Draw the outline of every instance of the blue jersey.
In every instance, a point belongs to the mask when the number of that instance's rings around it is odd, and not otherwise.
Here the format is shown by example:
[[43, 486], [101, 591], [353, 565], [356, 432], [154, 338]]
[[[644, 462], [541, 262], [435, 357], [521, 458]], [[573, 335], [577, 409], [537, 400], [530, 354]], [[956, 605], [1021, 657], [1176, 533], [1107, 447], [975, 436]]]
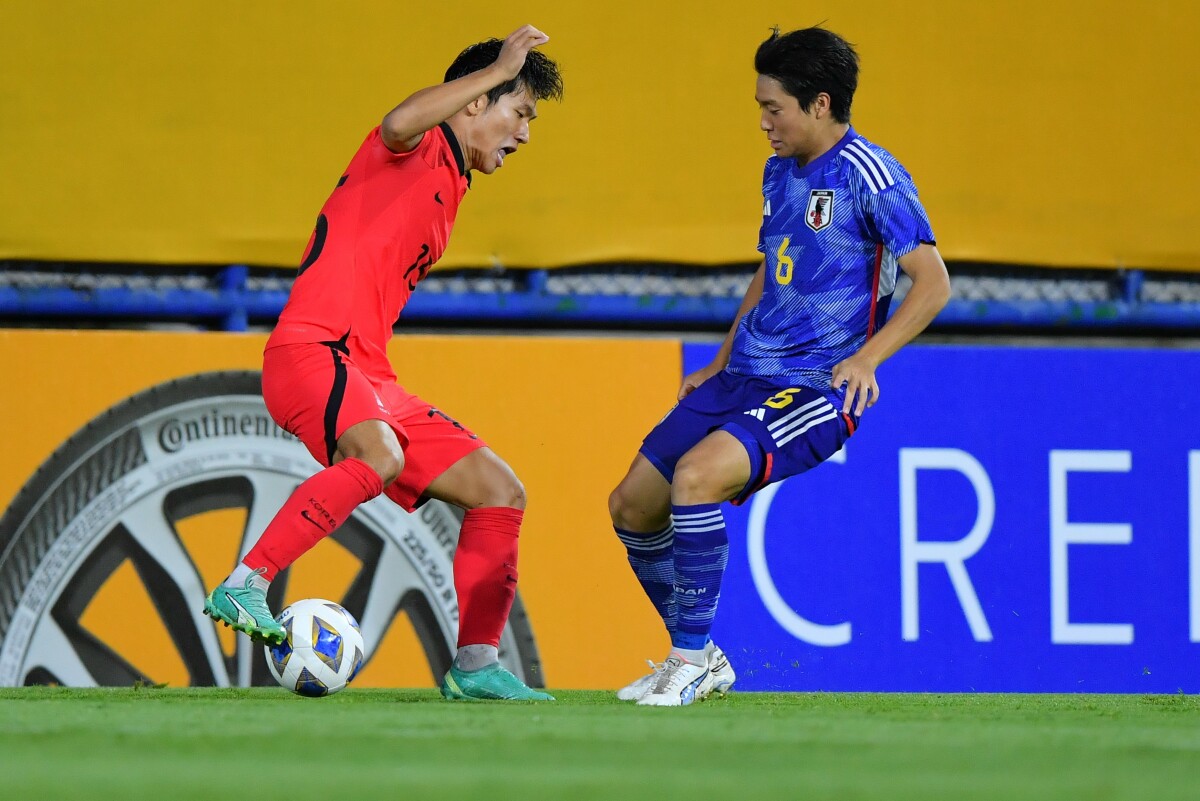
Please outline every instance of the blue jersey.
[[840, 408], [843, 390], [829, 387], [834, 365], [854, 354], [885, 321], [897, 276], [897, 260], [924, 243], [934, 243], [933, 232], [910, 175], [889, 153], [859, 136], [852, 127], [832, 149], [806, 165], [773, 156], [767, 160], [763, 182], [764, 209], [758, 248], [765, 256], [765, 276], [762, 299], [742, 319], [736, 331], [728, 371], [736, 375], [790, 376], [796, 384], [819, 390]]

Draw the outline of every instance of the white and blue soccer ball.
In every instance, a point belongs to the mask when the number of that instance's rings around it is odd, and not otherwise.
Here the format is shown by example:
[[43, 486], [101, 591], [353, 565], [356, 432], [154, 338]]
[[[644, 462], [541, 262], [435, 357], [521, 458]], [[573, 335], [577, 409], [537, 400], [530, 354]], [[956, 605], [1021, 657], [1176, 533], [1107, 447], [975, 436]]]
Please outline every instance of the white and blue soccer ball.
[[350, 613], [337, 603], [321, 599], [305, 599], [292, 604], [281, 612], [277, 619], [287, 633], [287, 639], [278, 645], [264, 647], [269, 671], [281, 686], [302, 696], [319, 697], [334, 694], [345, 688], [354, 678], [363, 664], [365, 653], [364, 643], [358, 623]]

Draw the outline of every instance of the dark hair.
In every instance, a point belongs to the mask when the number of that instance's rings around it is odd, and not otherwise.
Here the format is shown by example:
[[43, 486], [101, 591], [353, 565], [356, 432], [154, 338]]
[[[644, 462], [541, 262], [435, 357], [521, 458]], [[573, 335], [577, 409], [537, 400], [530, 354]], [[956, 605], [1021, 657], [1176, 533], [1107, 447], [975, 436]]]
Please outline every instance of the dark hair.
[[[563, 82], [558, 66], [553, 60], [536, 50], [530, 50], [518, 76], [495, 87], [487, 93], [489, 105], [495, 103], [505, 94], [517, 93], [524, 89], [536, 100], [550, 99], [561, 100], [563, 93]], [[444, 80], [448, 82], [485, 68], [497, 61], [503, 44], [502, 40], [492, 38], [470, 46], [461, 52], [447, 70]]]
[[858, 57], [852, 45], [837, 34], [819, 27], [813, 27], [781, 34], [778, 28], [774, 28], [771, 36], [760, 45], [755, 56], [755, 72], [779, 81], [787, 93], [795, 97], [803, 109], [808, 110], [820, 92], [824, 92], [830, 96], [833, 116], [840, 123], [849, 123], [851, 106], [858, 79]]

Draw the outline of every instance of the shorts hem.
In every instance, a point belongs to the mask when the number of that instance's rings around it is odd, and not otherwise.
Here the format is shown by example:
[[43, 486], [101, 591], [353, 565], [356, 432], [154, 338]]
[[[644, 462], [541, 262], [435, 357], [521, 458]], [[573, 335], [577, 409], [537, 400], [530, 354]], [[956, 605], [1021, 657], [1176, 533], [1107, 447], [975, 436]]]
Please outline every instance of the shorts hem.
[[648, 451], [644, 446], [639, 449], [639, 453], [649, 461], [660, 473], [669, 484], [673, 481], [673, 469], [668, 468], [664, 462], [655, 455]]
[[[486, 443], [479, 439], [463, 441], [464, 448], [458, 453], [434, 475], [424, 475], [417, 479], [419, 484], [405, 484], [403, 469], [400, 476], [383, 492], [387, 497], [406, 511], [411, 513], [427, 502], [428, 498], [425, 493], [431, 484], [460, 461], [479, 449], [488, 447]], [[406, 461], [409, 454], [405, 453]]]
[[771, 460], [770, 455], [753, 433], [736, 422], [731, 421], [723, 424], [718, 430], [725, 431], [736, 438], [745, 448], [751, 464], [750, 478], [740, 491], [731, 501], [734, 505], [740, 505], [756, 491], [769, 483]]

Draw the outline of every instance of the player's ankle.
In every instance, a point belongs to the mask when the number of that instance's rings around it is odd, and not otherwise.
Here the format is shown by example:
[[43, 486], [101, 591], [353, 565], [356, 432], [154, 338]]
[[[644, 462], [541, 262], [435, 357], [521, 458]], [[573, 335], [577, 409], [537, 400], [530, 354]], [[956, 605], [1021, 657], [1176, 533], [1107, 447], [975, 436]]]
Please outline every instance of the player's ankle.
[[707, 661], [707, 654], [704, 648], [698, 649], [692, 649], [673, 647], [671, 651], [671, 656], [676, 656], [684, 661], [694, 665], [704, 665]]
[[252, 577], [255, 577], [255, 585], [264, 590], [270, 585], [270, 580], [259, 574], [259, 572], [249, 567], [243, 562], [239, 562], [223, 583], [222, 586], [234, 589], [242, 589], [246, 587], [246, 581]]
[[459, 648], [454, 660], [454, 667], [461, 671], [471, 672], [487, 667], [498, 662], [498, 647], [488, 644], [474, 644], [462, 646]]

